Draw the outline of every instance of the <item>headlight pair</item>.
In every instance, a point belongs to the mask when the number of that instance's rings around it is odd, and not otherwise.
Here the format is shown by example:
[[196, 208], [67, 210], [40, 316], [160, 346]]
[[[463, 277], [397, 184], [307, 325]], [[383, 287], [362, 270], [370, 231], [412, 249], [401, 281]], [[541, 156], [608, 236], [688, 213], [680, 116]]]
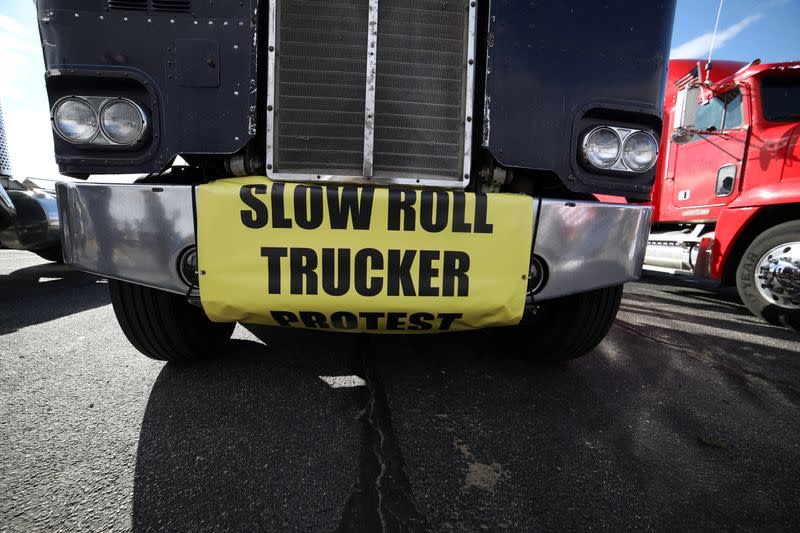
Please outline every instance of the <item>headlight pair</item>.
[[586, 134], [583, 141], [583, 154], [588, 162], [599, 169], [632, 172], [643, 172], [649, 170], [655, 164], [658, 154], [658, 144], [654, 136], [645, 131], [626, 128], [607, 126], [597, 126]]
[[90, 97], [68, 96], [61, 99], [53, 106], [51, 116], [54, 130], [62, 139], [73, 144], [118, 145], [130, 145], [136, 143], [144, 136], [148, 126], [147, 114], [138, 104], [126, 98], [116, 97]]

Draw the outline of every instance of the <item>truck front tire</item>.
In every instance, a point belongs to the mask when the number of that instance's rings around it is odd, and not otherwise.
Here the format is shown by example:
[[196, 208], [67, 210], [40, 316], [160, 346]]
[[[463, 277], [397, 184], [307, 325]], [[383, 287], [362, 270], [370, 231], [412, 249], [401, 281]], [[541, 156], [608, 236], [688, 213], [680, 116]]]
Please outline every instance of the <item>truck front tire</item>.
[[533, 311], [526, 311], [520, 324], [511, 328], [519, 345], [525, 347], [526, 359], [537, 361], [564, 361], [580, 357], [588, 353], [602, 341], [613, 324], [620, 305], [623, 289], [623, 285], [618, 285], [541, 302]]
[[[745, 252], [737, 268], [736, 281], [738, 292], [743, 302], [752, 313], [775, 325], [787, 327], [800, 331], [800, 294], [795, 293], [798, 283], [798, 270], [800, 263], [800, 221], [790, 221], [773, 227], [765, 231], [755, 238]], [[773, 272], [769, 270], [778, 268], [780, 272]]]
[[122, 281], [108, 280], [112, 304], [117, 319], [123, 332], [133, 346], [146, 356], [158, 360], [174, 362], [187, 362], [212, 356], [220, 352], [233, 333], [235, 323], [215, 323], [209, 320], [202, 309], [189, 303], [183, 296]]

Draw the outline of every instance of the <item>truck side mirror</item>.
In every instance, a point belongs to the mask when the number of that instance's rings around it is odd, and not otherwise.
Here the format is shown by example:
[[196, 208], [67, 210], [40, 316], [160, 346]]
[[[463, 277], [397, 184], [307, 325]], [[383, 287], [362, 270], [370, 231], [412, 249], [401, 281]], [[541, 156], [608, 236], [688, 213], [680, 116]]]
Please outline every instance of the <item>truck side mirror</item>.
[[673, 125], [672, 140], [678, 144], [685, 144], [691, 141], [693, 134], [691, 130], [695, 129], [697, 116], [699, 91], [698, 87], [686, 87], [679, 91], [676, 98], [676, 102], [673, 114]]

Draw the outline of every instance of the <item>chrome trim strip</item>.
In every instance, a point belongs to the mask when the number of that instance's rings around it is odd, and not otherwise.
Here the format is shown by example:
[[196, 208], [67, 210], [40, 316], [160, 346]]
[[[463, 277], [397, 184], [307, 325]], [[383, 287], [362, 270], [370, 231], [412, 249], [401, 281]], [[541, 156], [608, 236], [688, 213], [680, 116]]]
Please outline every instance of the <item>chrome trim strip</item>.
[[542, 199], [533, 253], [545, 260], [548, 270], [548, 280], [542, 291], [534, 296], [534, 301], [540, 301], [615, 285], [640, 278], [649, 233], [652, 208], [622, 204], [609, 204]]
[[308, 182], [315, 182], [322, 183], [331, 182], [335, 184], [365, 184], [385, 186], [398, 185], [420, 187], [430, 187], [452, 189], [461, 189], [463, 182], [450, 179], [421, 177], [416, 175], [404, 176], [399, 173], [393, 176], [368, 177], [324, 174], [286, 173], [271, 173], [267, 170], [267, 176], [275, 181]]
[[77, 269], [108, 277], [140, 284], [185, 295], [189, 288], [182, 280], [178, 272], [178, 259], [186, 248], [195, 244], [194, 211], [191, 186], [148, 185], [126, 184], [62, 183], [56, 185], [61, 226], [61, 236], [65, 262], [74, 265]]
[[472, 116], [474, 105], [474, 89], [475, 71], [477, 8], [477, 0], [466, 0], [468, 13], [467, 55], [466, 62], [466, 84], [464, 130], [464, 161], [462, 169], [462, 179], [459, 186], [466, 188], [470, 181], [472, 142]]
[[369, 11], [367, 41], [366, 82], [364, 127], [363, 160], [363, 177], [370, 178], [373, 174], [374, 127], [376, 79], [376, 68], [377, 56], [379, 4], [378, 0], [369, 0]]
[[280, 179], [273, 170], [274, 158], [274, 113], [275, 89], [277, 85], [277, 81], [275, 78], [275, 62], [278, 51], [276, 47], [277, 7], [276, 0], [269, 0], [268, 27], [268, 62], [266, 86], [267, 86], [267, 103], [266, 160], [266, 173], [268, 177], [275, 179]]

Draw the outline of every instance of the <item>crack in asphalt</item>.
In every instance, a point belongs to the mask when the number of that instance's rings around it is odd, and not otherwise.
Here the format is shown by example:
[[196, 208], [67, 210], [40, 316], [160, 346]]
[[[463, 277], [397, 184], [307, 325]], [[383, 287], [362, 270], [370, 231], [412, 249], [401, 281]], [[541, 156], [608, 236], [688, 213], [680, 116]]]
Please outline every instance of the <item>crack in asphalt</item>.
[[377, 495], [377, 512], [381, 531], [387, 531], [386, 523], [383, 512], [383, 491], [382, 482], [386, 472], [386, 464], [384, 460], [383, 454], [385, 443], [385, 436], [380, 426], [375, 419], [375, 396], [373, 388], [370, 384], [370, 380], [367, 380], [370, 391], [370, 396], [368, 412], [369, 412], [368, 419], [370, 428], [378, 435], [378, 439], [377, 446], [373, 446], [373, 453], [378, 464], [379, 470], [378, 474], [375, 480], [375, 491]]
[[337, 532], [350, 531], [415, 532], [429, 531], [427, 521], [417, 507], [405, 470], [405, 463], [392, 426], [386, 393], [373, 365], [373, 360], [368, 356], [370, 340], [367, 335], [357, 337], [355, 358], [356, 374], [361, 376], [368, 384], [359, 391], [362, 408], [360, 415], [362, 426], [362, 446], [360, 460], [359, 485], [351, 490]]

